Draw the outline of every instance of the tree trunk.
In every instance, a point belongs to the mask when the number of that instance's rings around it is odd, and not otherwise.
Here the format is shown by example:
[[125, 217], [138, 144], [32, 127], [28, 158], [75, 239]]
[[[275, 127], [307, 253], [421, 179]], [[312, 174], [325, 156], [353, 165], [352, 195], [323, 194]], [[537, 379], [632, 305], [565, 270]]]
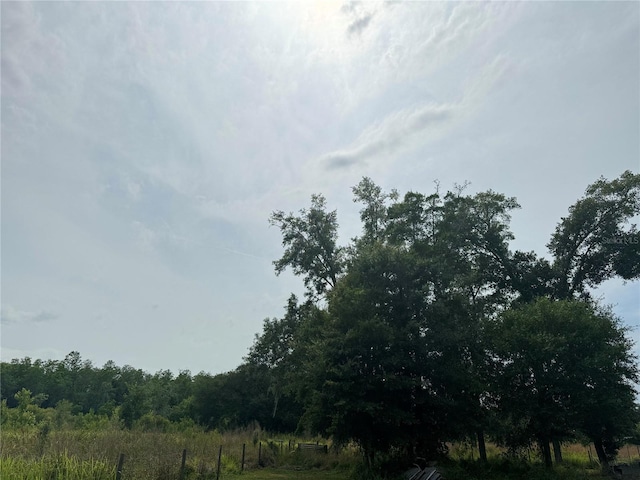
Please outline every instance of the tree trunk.
[[480, 460], [484, 463], [488, 462], [487, 461], [486, 447], [484, 434], [482, 429], [481, 431], [481, 429], [477, 431], [477, 437], [478, 445]]
[[594, 439], [594, 444], [598, 457], [601, 467], [603, 470], [608, 468], [609, 467], [607, 458], [602, 441], [601, 439]]
[[541, 439], [539, 442], [542, 455], [545, 467], [552, 468], [552, 464], [551, 451], [548, 439]]
[[555, 460], [556, 465], [557, 464], [561, 464], [563, 462], [560, 441], [556, 438], [555, 437], [552, 441]]
[[365, 446], [364, 451], [363, 451], [365, 459], [365, 464], [369, 475], [373, 471], [374, 461], [375, 452], [372, 448], [368, 447]]
[[279, 400], [279, 395], [275, 394], [277, 395], [274, 395], [274, 407], [273, 409], [272, 418], [275, 418], [276, 416]]

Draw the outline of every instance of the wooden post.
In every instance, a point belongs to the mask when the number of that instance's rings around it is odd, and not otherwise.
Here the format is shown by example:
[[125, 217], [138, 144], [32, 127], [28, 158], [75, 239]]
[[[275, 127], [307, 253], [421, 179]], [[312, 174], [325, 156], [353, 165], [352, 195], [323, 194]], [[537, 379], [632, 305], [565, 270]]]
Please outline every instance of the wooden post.
[[220, 476], [221, 466], [222, 445], [219, 447], [218, 462], [217, 467], [216, 480], [219, 480]]
[[182, 456], [180, 472], [180, 479], [182, 480], [184, 479], [185, 471], [186, 460], [187, 454], [187, 450], [185, 449], [183, 449]]
[[244, 470], [245, 458], [246, 445], [247, 444], [243, 443], [242, 450], [241, 471], [241, 472]]
[[260, 440], [259, 444], [258, 461], [258, 466], [261, 467], [261, 457], [262, 443]]
[[118, 461], [116, 473], [116, 480], [121, 480], [124, 460], [125, 457], [123, 453], [121, 453]]

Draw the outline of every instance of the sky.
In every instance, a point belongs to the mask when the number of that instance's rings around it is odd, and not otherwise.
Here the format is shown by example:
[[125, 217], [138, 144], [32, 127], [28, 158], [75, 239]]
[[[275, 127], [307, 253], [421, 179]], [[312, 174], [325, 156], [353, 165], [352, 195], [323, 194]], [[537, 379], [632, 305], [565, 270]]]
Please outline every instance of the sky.
[[[279, 231], [267, 222], [273, 210], [296, 211], [309, 206], [311, 194], [323, 193], [331, 210], [337, 209], [342, 245], [361, 231], [351, 189], [365, 175], [386, 190], [433, 192], [437, 181], [443, 191], [469, 181], [468, 194], [491, 189], [517, 198], [522, 207], [512, 215], [513, 248], [548, 256], [546, 245], [557, 223], [600, 175], [612, 180], [626, 170], [640, 172], [640, 2], [432, 2], [426, 3], [132, 2], [1, 2], [1, 360], [26, 357], [58, 360], [74, 350], [98, 367], [109, 360], [151, 372], [161, 370], [221, 373], [239, 366], [266, 318], [281, 317], [290, 293], [303, 294], [303, 282], [288, 272], [276, 277], [272, 262], [283, 254]], [[640, 341], [640, 283], [609, 281], [595, 292], [632, 329], [629, 336]]]

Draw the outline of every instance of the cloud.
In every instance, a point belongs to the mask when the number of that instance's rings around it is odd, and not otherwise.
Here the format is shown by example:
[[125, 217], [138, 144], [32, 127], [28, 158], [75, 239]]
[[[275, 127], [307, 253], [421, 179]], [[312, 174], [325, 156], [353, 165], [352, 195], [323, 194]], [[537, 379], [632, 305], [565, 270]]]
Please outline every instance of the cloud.
[[331, 171], [345, 170], [356, 165], [378, 160], [378, 157], [388, 157], [416, 147], [429, 141], [442, 134], [444, 128], [451, 128], [452, 124], [469, 118], [480, 111], [494, 91], [503, 85], [512, 74], [513, 67], [503, 55], [497, 55], [494, 59], [478, 70], [474, 76], [463, 83], [457, 100], [447, 103], [432, 102], [419, 104], [392, 112], [381, 121], [366, 127], [351, 145], [324, 155], [320, 159], [321, 168]]
[[347, 33], [350, 35], [357, 34], [361, 34], [367, 27], [370, 23], [374, 15], [372, 14], [368, 14], [365, 16], [357, 19], [350, 24], [347, 29]]
[[0, 315], [0, 323], [6, 325], [28, 323], [39, 323], [48, 322], [57, 319], [58, 315], [55, 313], [42, 310], [37, 312], [23, 311], [17, 309], [9, 305], [1, 308]]
[[347, 36], [357, 35], [361, 35], [371, 24], [373, 18], [380, 9], [385, 5], [374, 2], [350, 2], [342, 5], [340, 11], [346, 18], [348, 22], [347, 31]]
[[457, 107], [453, 105], [447, 105], [428, 104], [417, 108], [399, 110], [389, 115], [379, 123], [371, 126], [364, 131], [352, 146], [328, 154], [321, 158], [321, 162], [327, 170], [331, 170], [347, 168], [378, 156], [392, 154], [410, 145], [415, 139], [418, 134], [428, 134], [452, 119], [455, 115]]

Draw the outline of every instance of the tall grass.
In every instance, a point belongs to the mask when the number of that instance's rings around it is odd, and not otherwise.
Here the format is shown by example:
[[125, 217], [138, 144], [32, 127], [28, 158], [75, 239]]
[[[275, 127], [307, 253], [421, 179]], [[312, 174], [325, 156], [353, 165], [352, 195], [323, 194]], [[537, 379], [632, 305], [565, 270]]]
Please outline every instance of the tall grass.
[[76, 458], [65, 455], [44, 457], [36, 460], [32, 459], [5, 457], [1, 459], [0, 473], [3, 480], [52, 480], [56, 479], [67, 480], [114, 480], [117, 466], [96, 460], [82, 461]]
[[[207, 431], [193, 427], [168, 432], [132, 430], [116, 428], [57, 430], [38, 428], [9, 430], [3, 429], [0, 433], [0, 479], [35, 480], [115, 479], [115, 469], [120, 454], [125, 454], [122, 480], [172, 480], [213, 479], [217, 475], [219, 450], [222, 445], [220, 468], [222, 478], [232, 478], [242, 473], [247, 478], [280, 478], [284, 479], [321, 478], [355, 478], [361, 469], [361, 457], [356, 448], [342, 449], [339, 454], [330, 449], [329, 454], [299, 451], [295, 448], [298, 442], [313, 443], [320, 439], [301, 438], [285, 435], [272, 435], [255, 427], [222, 434], [216, 431]], [[525, 479], [548, 480], [574, 480], [603, 478], [593, 454], [589, 457], [589, 448], [581, 445], [563, 445], [564, 463], [550, 471], [542, 467], [536, 450], [523, 451], [520, 458], [508, 457], [503, 450], [491, 444], [486, 445], [489, 461], [485, 464], [478, 461], [477, 447], [471, 444], [451, 444], [449, 448], [449, 458], [439, 465], [448, 480], [477, 479], [508, 480]], [[630, 446], [621, 448], [619, 459], [635, 463], [640, 457], [637, 447]], [[185, 470], [181, 472], [182, 451], [187, 450]], [[277, 467], [278, 476], [271, 470], [265, 470], [260, 467]], [[243, 445], [245, 449], [244, 464], [242, 460]]]
[[98, 430], [73, 430], [43, 431], [34, 428], [30, 430], [3, 430], [0, 435], [2, 441], [0, 455], [2, 478], [51, 479], [104, 478], [105, 471], [112, 472], [107, 475], [110, 479], [115, 478], [115, 467], [121, 453], [125, 455], [123, 479], [149, 480], [180, 479], [182, 454], [183, 450], [187, 451], [184, 478], [215, 478], [220, 445], [222, 449], [220, 467], [222, 476], [229, 476], [261, 467], [286, 467], [293, 464], [298, 468], [335, 469], [346, 463], [348, 469], [359, 457], [354, 454], [302, 454], [294, 450], [297, 442], [311, 440], [288, 437], [271, 438], [269, 434], [258, 429], [239, 430], [222, 434], [216, 431], [206, 432], [196, 428], [172, 433], [133, 431], [116, 429]]

